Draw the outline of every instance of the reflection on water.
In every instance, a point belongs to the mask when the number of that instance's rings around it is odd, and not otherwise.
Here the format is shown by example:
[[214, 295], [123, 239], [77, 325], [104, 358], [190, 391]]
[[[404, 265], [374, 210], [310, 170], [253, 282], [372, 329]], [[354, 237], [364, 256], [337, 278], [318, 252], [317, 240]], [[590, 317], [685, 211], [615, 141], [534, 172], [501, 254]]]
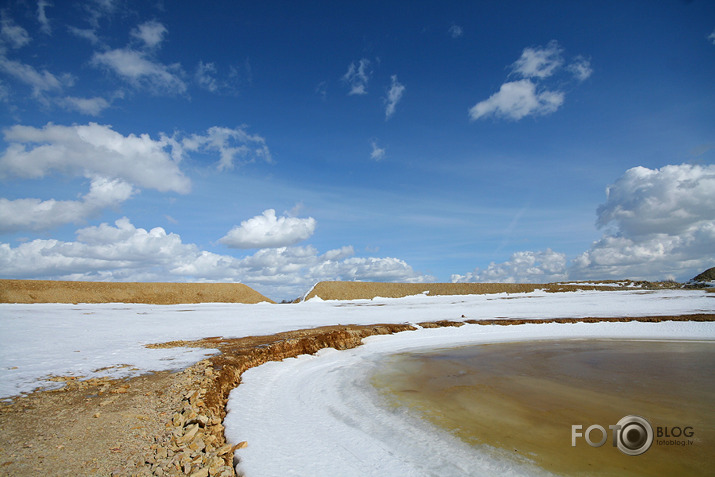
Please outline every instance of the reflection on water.
[[[387, 357], [372, 381], [392, 405], [409, 407], [474, 446], [492, 446], [511, 453], [520, 460], [529, 459], [550, 472], [567, 475], [708, 475], [715, 466], [715, 342], [596, 340], [570, 340], [478, 345], [423, 353], [407, 353]], [[610, 426], [626, 415], [640, 415], [650, 422], [656, 435], [652, 447], [641, 456], [627, 456], [612, 446]], [[602, 447], [591, 447], [581, 436], [572, 447], [572, 425], [582, 425], [581, 432], [593, 424], [599, 424], [608, 431], [608, 441]], [[676, 438], [657, 437], [658, 428], [670, 435], [687, 426], [692, 427], [693, 436]], [[602, 434], [595, 429], [590, 440], [600, 442]]]

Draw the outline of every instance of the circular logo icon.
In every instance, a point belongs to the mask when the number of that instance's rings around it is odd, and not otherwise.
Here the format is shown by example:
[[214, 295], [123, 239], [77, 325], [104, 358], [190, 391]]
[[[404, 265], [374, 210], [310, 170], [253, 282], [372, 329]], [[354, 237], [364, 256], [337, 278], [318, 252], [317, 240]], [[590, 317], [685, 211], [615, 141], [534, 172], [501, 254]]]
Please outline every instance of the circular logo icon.
[[619, 426], [616, 431], [616, 440], [618, 449], [625, 454], [633, 456], [637, 456], [646, 452], [652, 444], [653, 440], [653, 431], [649, 422], [645, 419], [639, 416], [630, 415], [622, 418], [617, 424]]

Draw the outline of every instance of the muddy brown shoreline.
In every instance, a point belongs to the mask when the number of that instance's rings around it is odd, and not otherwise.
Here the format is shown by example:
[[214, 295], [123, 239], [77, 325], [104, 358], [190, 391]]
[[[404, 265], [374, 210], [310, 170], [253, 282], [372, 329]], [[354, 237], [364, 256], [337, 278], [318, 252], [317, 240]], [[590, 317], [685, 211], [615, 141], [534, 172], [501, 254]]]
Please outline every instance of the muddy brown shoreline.
[[[144, 476], [183, 475], [227, 477], [234, 475], [234, 448], [251, 443], [226, 444], [222, 424], [230, 391], [240, 384], [241, 374], [246, 370], [269, 361], [277, 361], [303, 354], [312, 354], [323, 348], [349, 349], [360, 345], [364, 337], [413, 330], [414, 326], [407, 324], [330, 326], [279, 333], [274, 335], [237, 338], [212, 337], [193, 341], [180, 341], [147, 345], [151, 347], [194, 347], [217, 348], [220, 353], [179, 372], [159, 372], [122, 380], [101, 379], [81, 380], [67, 378], [65, 387], [58, 390], [33, 392], [0, 406], [0, 475], [75, 475], [79, 467], [88, 475]], [[524, 324], [603, 322], [715, 321], [715, 314], [691, 314], [693, 315], [610, 318], [505, 319], [422, 322], [417, 325], [427, 328], [473, 324], [506, 326]]]

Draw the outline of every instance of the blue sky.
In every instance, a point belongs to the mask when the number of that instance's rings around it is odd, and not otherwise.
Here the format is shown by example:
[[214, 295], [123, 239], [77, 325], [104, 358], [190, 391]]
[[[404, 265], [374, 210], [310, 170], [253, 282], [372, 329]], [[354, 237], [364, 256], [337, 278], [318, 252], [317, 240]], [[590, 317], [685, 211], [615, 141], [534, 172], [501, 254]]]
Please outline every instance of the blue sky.
[[626, 278], [684, 280], [715, 264], [715, 6], [705, 0], [650, 2], [225, 2], [33, 1], [3, 1], [0, 10], [0, 274], [6, 278], [156, 281], [242, 281], [273, 298], [294, 298], [320, 280], [433, 281], [545, 281]]

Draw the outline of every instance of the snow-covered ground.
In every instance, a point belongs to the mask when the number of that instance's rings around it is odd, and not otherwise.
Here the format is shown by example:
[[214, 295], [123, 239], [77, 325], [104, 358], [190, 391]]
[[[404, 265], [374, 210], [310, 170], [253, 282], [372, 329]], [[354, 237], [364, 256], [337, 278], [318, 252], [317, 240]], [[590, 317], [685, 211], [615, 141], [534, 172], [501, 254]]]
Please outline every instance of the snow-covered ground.
[[[471, 319], [585, 317], [668, 315], [715, 312], [715, 295], [699, 290], [629, 290], [451, 296], [418, 296], [402, 298], [347, 301], [323, 301], [316, 299], [293, 305], [257, 304], [142, 305], [134, 304], [0, 304], [0, 398], [34, 390], [39, 385], [58, 385], [43, 380], [51, 375], [100, 376], [124, 376], [152, 370], [177, 369], [197, 361], [213, 351], [202, 349], [147, 349], [144, 344], [216, 336], [239, 337], [336, 324], [411, 323], [426, 321]], [[366, 345], [347, 351], [323, 350], [317, 354], [264, 365], [244, 373], [244, 384], [233, 391], [226, 423], [228, 439], [249, 441], [249, 446], [239, 452], [248, 475], [424, 475], [523, 474], [527, 469], [476, 451], [418, 421], [383, 409], [365, 381], [378, 358], [392, 352], [475, 343], [571, 337], [619, 337], [715, 340], [715, 323], [627, 323], [522, 325], [517, 327], [466, 325], [459, 328], [424, 329], [365, 339]]]
[[411, 323], [423, 321], [472, 319], [513, 318], [547, 318], [558, 317], [672, 315], [701, 312], [712, 313], [715, 308], [715, 296], [699, 290], [671, 290], [659, 291], [619, 290], [615, 291], [587, 291], [552, 294], [538, 291], [532, 293], [455, 296], [416, 296], [397, 299], [378, 298], [371, 300], [341, 301], [323, 301], [315, 299], [299, 304], [280, 305], [263, 303], [250, 305], [236, 304], [151, 305], [137, 304], [0, 304], [0, 398], [30, 391], [41, 385], [59, 386], [42, 379], [53, 375], [96, 376], [125, 376], [152, 370], [177, 369], [195, 362], [210, 354], [211, 350], [182, 348], [166, 349], [148, 349], [143, 345], [174, 340], [190, 340], [213, 336], [236, 337], [270, 334], [283, 331], [334, 324]]

